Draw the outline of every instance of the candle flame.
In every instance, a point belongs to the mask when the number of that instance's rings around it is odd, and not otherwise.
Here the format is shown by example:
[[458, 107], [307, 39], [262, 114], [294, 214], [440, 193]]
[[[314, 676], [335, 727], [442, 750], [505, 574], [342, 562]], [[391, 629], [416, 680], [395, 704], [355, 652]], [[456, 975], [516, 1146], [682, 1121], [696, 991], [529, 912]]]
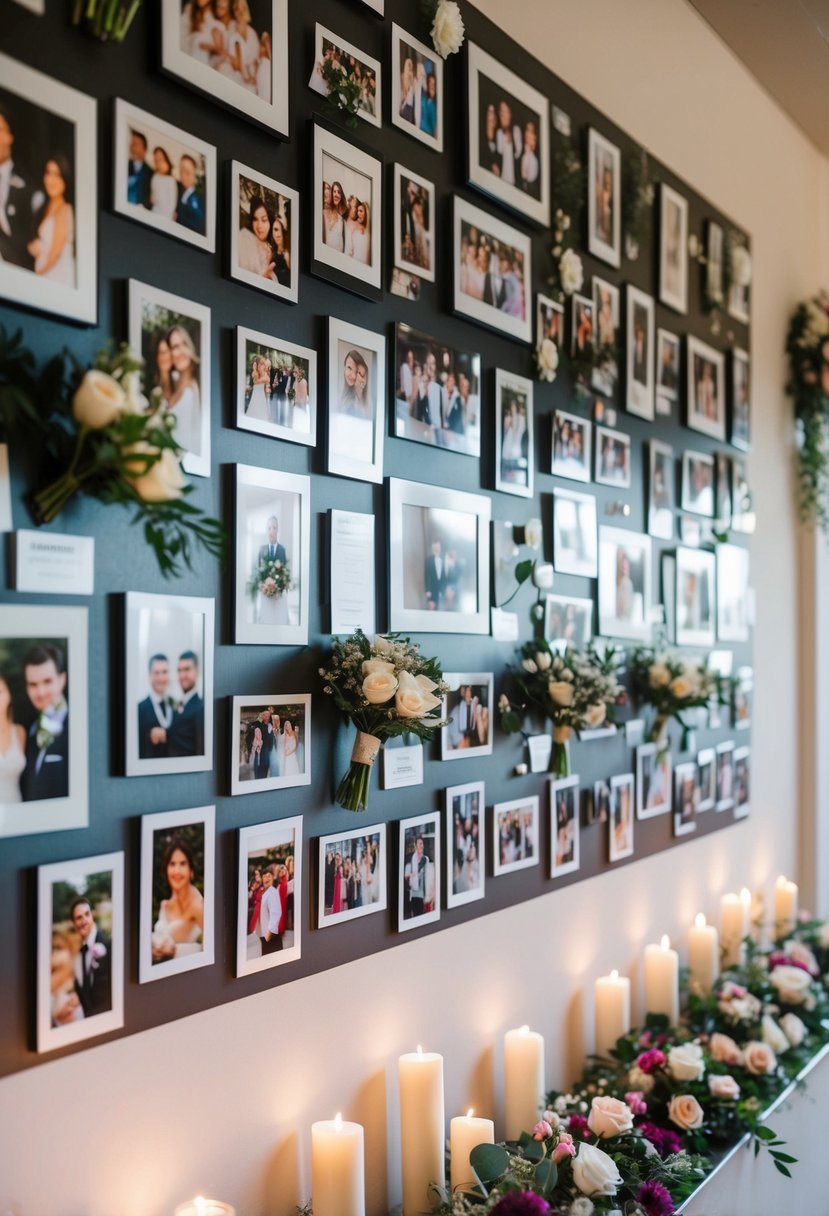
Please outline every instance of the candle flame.
[[194, 1205], [196, 1209], [196, 1216], [206, 1216], [207, 1206], [207, 1202], [203, 1197], [199, 1196], [194, 1199]]
[[747, 887], [742, 887], [740, 894], [740, 899], [743, 904], [747, 906], [751, 905], [752, 899], [751, 892]]
[[667, 951], [670, 947], [670, 939], [668, 935], [663, 935], [660, 943], [661, 949]]
[[698, 929], [706, 926], [706, 918], [703, 913], [699, 913], [695, 918], [695, 925]]
[[788, 881], [784, 875], [779, 875], [776, 881], [776, 886], [781, 889], [786, 887]]
[[467, 1112], [467, 1118], [472, 1118], [474, 1112], [474, 1108], [469, 1108]]
[[422, 1056], [423, 1052], [422, 1045], [418, 1044], [417, 1047], [417, 1052], [418, 1056]]
[[612, 969], [610, 976], [611, 980], [615, 981], [619, 979], [619, 971], [616, 969]]
[[341, 1112], [337, 1112], [335, 1116], [334, 1123], [334, 1127], [336, 1132], [341, 1132], [343, 1124], [342, 1116]]
[[523, 1035], [528, 1035], [530, 1031], [530, 1026], [527, 1024], [521, 1026], [519, 1032]]

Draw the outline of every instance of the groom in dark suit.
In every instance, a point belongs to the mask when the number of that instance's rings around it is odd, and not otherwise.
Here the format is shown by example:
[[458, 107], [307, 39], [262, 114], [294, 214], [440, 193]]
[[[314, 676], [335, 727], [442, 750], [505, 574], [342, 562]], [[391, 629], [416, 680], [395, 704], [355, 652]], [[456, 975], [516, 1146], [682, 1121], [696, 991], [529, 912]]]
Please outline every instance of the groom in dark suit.
[[261, 569], [262, 563], [267, 560], [273, 560], [280, 561], [284, 566], [287, 562], [285, 546], [278, 542], [278, 518], [272, 515], [267, 521], [268, 535], [268, 543], [259, 547], [258, 565]]
[[167, 734], [167, 756], [172, 757], [190, 757], [204, 754], [204, 703], [197, 690], [197, 684], [199, 676], [198, 657], [193, 651], [184, 651], [178, 659], [177, 674], [182, 694], [182, 699], [175, 708], [171, 724]]
[[200, 235], [204, 235], [206, 230], [206, 215], [204, 199], [197, 187], [198, 171], [195, 159], [188, 154], [184, 154], [179, 161], [179, 174], [180, 192], [178, 201], [176, 219], [184, 227]]
[[32, 202], [32, 188], [27, 176], [13, 158], [13, 149], [15, 137], [11, 112], [0, 105], [0, 260], [29, 270], [33, 269], [33, 259], [26, 248], [32, 236], [33, 219]]
[[129, 204], [150, 208], [150, 189], [153, 172], [146, 160], [148, 148], [146, 136], [139, 132], [133, 130], [130, 134], [127, 185], [127, 200]]
[[75, 990], [86, 1018], [110, 1011], [112, 1006], [111, 942], [96, 925], [90, 904], [85, 897], [77, 897], [69, 908], [72, 921], [81, 941], [81, 947], [75, 961]]
[[69, 792], [68, 707], [64, 696], [67, 678], [63, 655], [58, 648], [50, 644], [32, 647], [24, 657], [23, 672], [27, 695], [36, 714], [27, 736], [25, 753], [26, 765], [20, 780], [23, 801], [31, 801], [67, 797]]
[[437, 610], [441, 607], [445, 588], [446, 572], [446, 562], [442, 554], [441, 541], [436, 540], [432, 542], [431, 553], [426, 559], [424, 573], [424, 582], [427, 610]]
[[148, 666], [150, 693], [138, 704], [138, 750], [140, 759], [163, 758], [168, 756], [167, 733], [173, 720], [174, 704], [168, 694], [169, 682], [169, 664], [167, 656], [162, 654], [155, 654], [150, 658]]

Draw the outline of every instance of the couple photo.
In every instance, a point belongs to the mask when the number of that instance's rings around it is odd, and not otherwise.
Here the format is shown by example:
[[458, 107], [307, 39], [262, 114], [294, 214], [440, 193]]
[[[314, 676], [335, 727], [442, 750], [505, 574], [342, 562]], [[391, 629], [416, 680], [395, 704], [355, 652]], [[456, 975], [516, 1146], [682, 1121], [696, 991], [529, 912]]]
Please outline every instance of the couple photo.
[[305, 705], [301, 703], [245, 707], [240, 710], [238, 728], [238, 782], [277, 781], [286, 784], [297, 784], [289, 779], [305, 774]]
[[0, 640], [0, 808], [28, 802], [69, 797], [69, 711], [67, 681], [67, 638], [33, 639], [14, 638]]
[[147, 667], [147, 695], [138, 703], [138, 759], [164, 759], [204, 755], [204, 702], [199, 690], [201, 685], [199, 657], [195, 651], [189, 649], [182, 652], [173, 660], [161, 651], [151, 654]]
[[437, 61], [427, 53], [422, 45], [400, 39], [397, 43], [396, 52], [393, 56], [393, 69], [397, 74], [396, 88], [393, 103], [393, 117], [396, 124], [430, 143], [438, 140], [439, 97], [440, 83], [437, 72]]
[[52, 907], [51, 951], [49, 969], [49, 1014], [51, 1028], [66, 1027], [111, 1011], [113, 1006], [112, 975], [113, 877], [111, 871], [90, 874], [83, 879], [59, 879], [51, 884]]

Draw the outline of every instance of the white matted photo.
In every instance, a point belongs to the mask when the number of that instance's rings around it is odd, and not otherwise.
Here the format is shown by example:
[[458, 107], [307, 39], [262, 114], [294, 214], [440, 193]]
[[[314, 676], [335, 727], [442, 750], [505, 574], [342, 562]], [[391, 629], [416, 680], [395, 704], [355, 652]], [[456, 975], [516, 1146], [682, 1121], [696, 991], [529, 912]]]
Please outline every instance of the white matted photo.
[[141, 883], [139, 941], [139, 983], [143, 984], [213, 964], [215, 951], [214, 926], [215, 900], [214, 869], [215, 845], [215, 806], [195, 808], [142, 816], [141, 824]]
[[540, 347], [543, 341], [548, 340], [553, 341], [558, 349], [562, 347], [564, 332], [564, 305], [541, 293], [536, 293], [536, 346]]
[[599, 277], [593, 275], [593, 299], [595, 364], [591, 373], [591, 386], [606, 397], [615, 394], [618, 378], [618, 332], [620, 321], [620, 292], [617, 286]]
[[621, 529], [603, 526], [599, 530], [599, 632], [603, 635], [641, 641], [647, 644], [651, 636], [652, 543], [649, 536]]
[[705, 294], [707, 301], [714, 305], [722, 305], [724, 298], [724, 235], [722, 227], [714, 221], [708, 219], [705, 226], [706, 242]]
[[553, 418], [553, 445], [551, 471], [553, 475], [589, 484], [591, 479], [592, 423], [576, 415], [564, 410], [556, 409]]
[[192, 0], [162, 0], [162, 68], [186, 85], [205, 94], [286, 138], [289, 131], [288, 0], [248, 0], [243, 4], [218, 8]]
[[732, 466], [730, 458], [724, 453], [718, 452], [714, 454], [715, 472], [715, 519], [722, 530], [726, 530], [730, 526], [732, 518], [732, 497], [731, 478]]
[[725, 408], [726, 403], [724, 361], [724, 355], [690, 334], [687, 339], [687, 427], [722, 441], [726, 439]]
[[3, 223], [0, 227], [0, 298], [93, 326], [97, 321], [97, 101], [0, 53], [0, 135], [6, 148]]
[[332, 634], [349, 634], [360, 627], [368, 637], [376, 632], [375, 556], [375, 532], [376, 520], [374, 514], [330, 509], [330, 554], [329, 573], [330, 603], [330, 628]]
[[733, 754], [734, 772], [734, 795], [733, 816], [735, 820], [743, 819], [750, 814], [751, 781], [751, 751], [749, 747], [736, 748]]
[[721, 544], [716, 549], [717, 591], [717, 636], [720, 641], [747, 642], [750, 636], [749, 599], [750, 555], [747, 549], [737, 545]]
[[526, 343], [532, 341], [532, 321], [529, 303], [532, 297], [531, 268], [531, 241], [526, 235], [455, 195], [454, 201], [453, 244], [455, 270], [454, 285], [454, 311]]
[[659, 298], [662, 303], [683, 314], [688, 312], [688, 204], [687, 199], [662, 181], [660, 188]]
[[707, 454], [686, 449], [682, 455], [682, 488], [681, 505], [683, 510], [710, 518], [714, 515], [715, 497], [714, 475], [715, 473], [714, 458]]
[[415, 329], [403, 322], [397, 322], [396, 332], [395, 435], [399, 437], [479, 458], [481, 445], [481, 356], [469, 350], [457, 348], [447, 342]]
[[735, 276], [735, 254], [739, 249], [750, 258], [747, 241], [748, 240], [733, 230], [729, 235], [729, 250], [727, 254], [729, 258], [731, 271], [730, 276], [727, 310], [730, 316], [746, 325], [750, 323], [750, 303], [749, 299], [750, 285]]
[[657, 331], [656, 378], [656, 395], [671, 402], [678, 400], [680, 384], [680, 340], [677, 335], [660, 327]]
[[630, 435], [596, 424], [596, 457], [595, 480], [598, 484], [608, 485], [621, 489], [629, 489], [631, 484], [631, 440]]
[[37, 976], [37, 1051], [41, 1054], [118, 1029], [124, 1025], [124, 853], [118, 852], [38, 867]]
[[435, 276], [436, 242], [435, 237], [436, 207], [434, 183], [397, 163], [394, 166], [393, 186], [394, 266], [427, 281], [434, 282]]
[[716, 745], [716, 811], [720, 812], [730, 809], [734, 806], [734, 741], [727, 741]]
[[183, 467], [188, 474], [210, 477], [211, 324], [209, 307], [183, 298], [136, 280], [129, 280], [128, 297], [128, 329], [130, 346], [144, 358], [144, 389], [147, 396], [160, 396], [163, 408], [175, 419], [174, 438], [183, 451]]
[[363, 827], [340, 832], [319, 838], [317, 885], [318, 895], [318, 928], [328, 927], [387, 909], [387, 863], [386, 824], [380, 824], [367, 828]]
[[697, 756], [697, 768], [699, 796], [697, 812], [702, 813], [714, 809], [716, 802], [716, 786], [717, 776], [716, 753], [714, 748], [707, 748], [700, 751]]
[[297, 191], [233, 160], [231, 166], [230, 275], [233, 279], [264, 291], [288, 302], [296, 303], [298, 298], [299, 266], [299, 195]]
[[598, 572], [597, 531], [597, 509], [595, 496], [574, 491], [555, 489], [553, 495], [553, 562], [555, 570], [559, 573], [595, 578]]
[[267, 694], [232, 697], [232, 706], [230, 767], [232, 795], [262, 792], [311, 784], [311, 694]]
[[311, 502], [310, 477], [240, 464], [236, 466], [236, 531], [235, 641], [242, 644], [305, 645], [308, 640]]
[[730, 440], [732, 445], [745, 451], [749, 451], [751, 447], [751, 407], [750, 360], [746, 350], [734, 349], [731, 355], [731, 421]]
[[498, 368], [495, 372], [495, 419], [496, 441], [495, 467], [496, 471], [495, 486], [496, 490], [531, 499], [533, 492], [534, 447], [533, 428], [534, 415], [533, 402], [533, 381]]
[[693, 761], [677, 765], [674, 772], [675, 786], [674, 821], [674, 836], [682, 836], [695, 832], [697, 825], [696, 821], [699, 808], [699, 788], [696, 764]]
[[676, 644], [682, 646], [702, 646], [713, 647], [715, 640], [715, 554], [709, 551], [678, 546], [676, 552]]
[[398, 912], [397, 923], [398, 933], [440, 920], [440, 893], [441, 853], [440, 836], [440, 814], [436, 812], [401, 820], [398, 825], [399, 844], [398, 861]]
[[539, 864], [539, 797], [535, 795], [496, 804], [493, 808], [493, 873], [495, 877]]
[[[611, 776], [607, 798], [607, 810], [609, 837], [609, 859], [611, 863], [621, 860], [632, 855], [634, 850], [634, 773]], [[604, 804], [600, 794], [600, 806]]]
[[314, 66], [309, 82], [309, 88], [327, 98], [331, 91], [331, 85], [326, 78], [326, 72], [334, 70], [339, 78], [339, 73], [344, 73], [347, 80], [360, 88], [356, 111], [358, 117], [376, 127], [382, 126], [381, 64], [376, 60], [318, 23], [315, 28]]
[[571, 354], [574, 358], [580, 355], [588, 358], [595, 348], [595, 328], [594, 305], [591, 297], [574, 292], [571, 297]]
[[316, 351], [276, 337], [238, 326], [237, 333], [236, 426], [240, 428], [277, 439], [312, 446], [316, 444], [319, 389]]
[[444, 673], [444, 680], [450, 689], [444, 700], [442, 717], [449, 720], [441, 730], [441, 760], [455, 760], [492, 754], [493, 746], [494, 711], [493, 699], [494, 691], [494, 678], [492, 673]]
[[651, 296], [628, 284], [626, 288], [626, 407], [629, 412], [647, 420], [653, 421], [655, 413], [655, 373], [654, 334], [655, 322], [654, 301]]
[[659, 539], [671, 540], [674, 535], [674, 513], [676, 504], [674, 455], [672, 446], [657, 440], [648, 441], [648, 463], [649, 467], [648, 488], [648, 534]]
[[114, 208], [117, 213], [209, 252], [215, 251], [217, 175], [215, 147], [120, 98], [115, 101], [114, 128]]
[[446, 837], [447, 871], [446, 904], [449, 909], [483, 899], [485, 890], [485, 834], [484, 829], [485, 789], [483, 780], [449, 787], [445, 790], [446, 810]]
[[560, 779], [549, 778], [551, 825], [551, 877], [556, 878], [577, 871], [580, 867], [579, 777], [575, 775]]
[[125, 683], [126, 755], [125, 774], [131, 776], [207, 771], [213, 769], [213, 685], [214, 599], [130, 592], [126, 594], [125, 615], [126, 678]]
[[386, 413], [386, 339], [383, 335], [329, 316], [328, 337], [328, 473], [379, 483], [383, 481], [383, 447]]
[[544, 636], [552, 647], [562, 650], [569, 646], [582, 651], [593, 636], [593, 599], [557, 594], [548, 594], [546, 598], [545, 613]]
[[443, 151], [443, 61], [434, 51], [410, 35], [394, 22], [391, 31], [391, 118], [394, 125], [438, 152]]
[[621, 265], [621, 156], [619, 148], [591, 127], [588, 134], [588, 249], [592, 255], [617, 268]]
[[641, 820], [650, 818], [670, 812], [672, 804], [672, 762], [669, 750], [654, 743], [646, 743], [636, 748], [636, 768], [637, 818]]
[[299, 960], [301, 956], [303, 821], [301, 815], [240, 829], [238, 844], [238, 895], [236, 945], [236, 977], [246, 976]]
[[737, 679], [733, 682], [732, 713], [732, 722], [735, 730], [747, 730], [751, 727], [754, 685], [753, 668], [747, 666], [737, 669]]
[[377, 300], [382, 297], [382, 160], [352, 142], [342, 138], [316, 122], [313, 126], [312, 159], [312, 213], [313, 233], [311, 267], [312, 273], [348, 289]]

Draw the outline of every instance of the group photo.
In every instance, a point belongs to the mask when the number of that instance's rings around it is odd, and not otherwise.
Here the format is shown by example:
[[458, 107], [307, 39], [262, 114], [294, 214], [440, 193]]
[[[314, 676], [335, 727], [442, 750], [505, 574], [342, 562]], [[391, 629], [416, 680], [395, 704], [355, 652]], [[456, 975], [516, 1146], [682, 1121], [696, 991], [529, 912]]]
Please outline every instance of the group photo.
[[553, 475], [588, 483], [591, 479], [591, 451], [592, 423], [576, 415], [557, 408], [553, 418], [553, 450], [551, 471]]
[[448, 509], [407, 504], [403, 508], [404, 575], [403, 609], [426, 610], [430, 612], [473, 613], [478, 611], [477, 522], [476, 516]]
[[237, 976], [246, 975], [299, 959], [301, 951], [301, 911], [302, 823], [301, 816], [241, 829], [239, 833], [239, 893], [237, 939]]
[[256, 793], [274, 789], [303, 785], [310, 783], [310, 693], [293, 697], [281, 695], [258, 699], [241, 697], [233, 697], [233, 745], [231, 794]]
[[457, 271], [459, 292], [473, 301], [480, 302], [517, 321], [524, 321], [527, 316], [526, 291], [526, 268], [524, 251], [485, 231], [473, 223], [462, 221], [460, 227], [460, 242]]
[[494, 840], [495, 856], [493, 860], [493, 871], [496, 876], [538, 864], [538, 796], [530, 796], [525, 799], [498, 804], [493, 808]]
[[385, 851], [386, 827], [382, 825], [368, 831], [361, 829], [322, 838], [320, 842], [319, 863], [319, 927], [332, 925], [385, 909], [387, 902], [386, 860]]
[[372, 179], [329, 153], [322, 152], [322, 238], [325, 245], [334, 252], [365, 266], [371, 266], [373, 252], [372, 225], [375, 215]]
[[316, 408], [318, 389], [316, 381], [317, 353], [252, 331], [239, 330], [239, 375], [237, 409], [237, 426], [276, 438], [313, 446], [316, 439]]
[[272, 91], [273, 27], [272, 0], [179, 0], [180, 14], [179, 46], [182, 52], [197, 64], [205, 66], [228, 82], [270, 104]]
[[479, 457], [481, 442], [481, 363], [479, 354], [456, 349], [403, 323], [397, 324], [396, 435], [401, 437]]
[[234, 161], [232, 165], [232, 198], [234, 209], [230, 227], [231, 243], [230, 271], [233, 278], [283, 299], [297, 302], [299, 277], [298, 256], [299, 200], [297, 192]]

